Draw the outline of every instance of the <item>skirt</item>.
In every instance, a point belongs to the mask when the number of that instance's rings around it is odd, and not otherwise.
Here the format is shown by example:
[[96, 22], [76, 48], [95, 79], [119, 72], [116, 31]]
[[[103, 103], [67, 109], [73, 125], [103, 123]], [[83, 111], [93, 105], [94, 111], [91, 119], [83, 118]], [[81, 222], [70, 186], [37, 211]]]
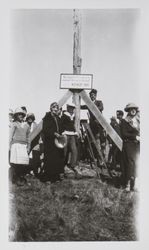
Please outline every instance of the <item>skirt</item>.
[[13, 143], [15, 144], [12, 144], [10, 152], [10, 163], [16, 164], [29, 165], [29, 156], [27, 152], [27, 145], [18, 143]]

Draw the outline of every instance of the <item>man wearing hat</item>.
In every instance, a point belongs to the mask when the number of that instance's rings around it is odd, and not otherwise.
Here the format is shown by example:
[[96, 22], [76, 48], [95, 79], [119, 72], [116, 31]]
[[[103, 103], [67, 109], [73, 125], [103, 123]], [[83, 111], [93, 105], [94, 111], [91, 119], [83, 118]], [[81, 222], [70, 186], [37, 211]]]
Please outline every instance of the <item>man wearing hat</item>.
[[[76, 167], [78, 158], [77, 141], [76, 143], [77, 137], [76, 139], [77, 133], [75, 129], [75, 116], [74, 112], [75, 108], [75, 105], [71, 104], [67, 104], [67, 111], [63, 113], [62, 119], [62, 123], [64, 131], [63, 134], [65, 134], [67, 137], [67, 145], [64, 150], [65, 154], [65, 164], [71, 168], [72, 170]], [[70, 156], [70, 161], [69, 158], [69, 154]]]
[[126, 105], [125, 109], [124, 109], [127, 113], [126, 117], [121, 121], [121, 134], [123, 141], [123, 146], [122, 153], [124, 168], [124, 183], [126, 186], [126, 190], [129, 191], [134, 189], [136, 176], [138, 161], [139, 152], [140, 148], [140, 121], [138, 117], [138, 113], [139, 111], [138, 106], [133, 103], [130, 103]]
[[98, 108], [102, 114], [103, 108], [104, 110], [103, 103], [101, 100], [96, 100], [97, 96], [97, 90], [95, 89], [93, 89], [89, 92], [90, 98]]
[[[111, 136], [107, 136], [109, 143], [110, 148], [108, 158], [108, 162], [109, 162], [112, 169], [114, 169], [118, 163], [117, 160], [118, 149], [117, 147], [110, 137]], [[110, 124], [115, 131], [120, 135], [120, 127], [116, 119], [116, 117], [112, 116], [110, 120], [111, 120]]]
[[[89, 109], [89, 121], [90, 127], [95, 138], [97, 143], [99, 146], [102, 152], [102, 153], [104, 157], [105, 145], [106, 140], [105, 133], [105, 132], [103, 128], [99, 123], [95, 117]], [[100, 100], [95, 99], [97, 98], [97, 91], [96, 89], [92, 89], [89, 94], [92, 101], [97, 107], [102, 114], [104, 108], [103, 106], [103, 102]], [[104, 164], [101, 161], [100, 165]]]
[[124, 114], [125, 113], [121, 110], [117, 110], [116, 112], [116, 116], [118, 120], [119, 124], [120, 124], [123, 118]]

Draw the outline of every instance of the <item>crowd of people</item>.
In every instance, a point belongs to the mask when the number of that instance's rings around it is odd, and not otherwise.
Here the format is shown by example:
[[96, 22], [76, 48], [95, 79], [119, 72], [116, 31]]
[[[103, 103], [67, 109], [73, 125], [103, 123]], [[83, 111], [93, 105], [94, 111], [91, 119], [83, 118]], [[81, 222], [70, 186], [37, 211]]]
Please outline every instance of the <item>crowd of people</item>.
[[[11, 182], [20, 185], [24, 185], [27, 181], [25, 175], [32, 174], [42, 182], [48, 183], [61, 181], [64, 176], [65, 169], [66, 167], [75, 173], [75, 170], [81, 160], [84, 161], [89, 160], [90, 162], [93, 160], [87, 149], [89, 145], [81, 146], [84, 142], [82, 134], [77, 132], [75, 128], [75, 104], [67, 104], [66, 110], [62, 110], [59, 106], [57, 102], [53, 102], [50, 106], [50, 110], [46, 114], [43, 119], [42, 131], [31, 143], [30, 135], [37, 126], [35, 119], [35, 115], [32, 113], [28, 113], [26, 107], [19, 107], [14, 110], [16, 111], [9, 110], [9, 128], [10, 132], [9, 137], [9, 175]], [[140, 141], [140, 114], [138, 106], [130, 102], [123, 110], [117, 110], [116, 115], [111, 118], [110, 124], [123, 141], [122, 151], [121, 152], [92, 113], [85, 105], [81, 106], [81, 109], [87, 109], [88, 118], [85, 122], [89, 124], [91, 130], [101, 154], [100, 156], [93, 144], [93, 152], [98, 164], [98, 167], [102, 169], [105, 165], [105, 161], [108, 170], [111, 175], [119, 168], [120, 174], [120, 185], [128, 191], [134, 190], [137, 173], [139, 159]], [[104, 108], [102, 100], [97, 100], [97, 90], [92, 89], [89, 94], [91, 100], [97, 107], [102, 114]], [[83, 152], [83, 148], [85, 148], [85, 153]], [[108, 154], [107, 151], [107, 144], [108, 146]], [[126, 114], [124, 117], [124, 110]]]

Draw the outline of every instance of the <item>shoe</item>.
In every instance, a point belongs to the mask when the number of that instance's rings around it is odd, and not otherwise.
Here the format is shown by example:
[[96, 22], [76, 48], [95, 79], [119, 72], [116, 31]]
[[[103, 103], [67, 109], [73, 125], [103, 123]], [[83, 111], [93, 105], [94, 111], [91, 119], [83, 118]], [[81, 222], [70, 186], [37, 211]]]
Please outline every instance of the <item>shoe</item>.
[[125, 189], [125, 191], [130, 192], [130, 187], [127, 186]]
[[66, 165], [64, 169], [65, 173], [65, 174], [69, 174], [74, 173], [74, 171], [68, 167]]
[[130, 192], [130, 182], [129, 180], [126, 186], [125, 191]]
[[133, 191], [134, 191], [135, 182], [135, 178], [132, 177], [130, 181], [130, 190]]

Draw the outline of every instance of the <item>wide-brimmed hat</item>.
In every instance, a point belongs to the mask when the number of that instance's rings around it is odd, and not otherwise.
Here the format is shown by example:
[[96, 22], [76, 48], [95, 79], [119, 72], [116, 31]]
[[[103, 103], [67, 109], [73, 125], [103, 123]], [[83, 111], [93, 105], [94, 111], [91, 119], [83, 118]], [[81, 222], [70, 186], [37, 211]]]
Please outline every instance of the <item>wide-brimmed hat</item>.
[[63, 148], [67, 145], [67, 136], [66, 135], [62, 135], [58, 138], [55, 138], [55, 144], [57, 147], [62, 149]]
[[14, 115], [15, 117], [15, 115], [20, 113], [21, 114], [25, 117], [26, 116], [26, 112], [21, 108], [19, 107], [15, 109]]
[[137, 105], [133, 103], [128, 103], [125, 108], [124, 110], [127, 112], [130, 110], [128, 109], [134, 109], [138, 110], [139, 109]]
[[26, 117], [26, 121], [27, 120], [30, 118], [34, 121], [35, 120], [35, 116], [34, 113], [28, 113]]

